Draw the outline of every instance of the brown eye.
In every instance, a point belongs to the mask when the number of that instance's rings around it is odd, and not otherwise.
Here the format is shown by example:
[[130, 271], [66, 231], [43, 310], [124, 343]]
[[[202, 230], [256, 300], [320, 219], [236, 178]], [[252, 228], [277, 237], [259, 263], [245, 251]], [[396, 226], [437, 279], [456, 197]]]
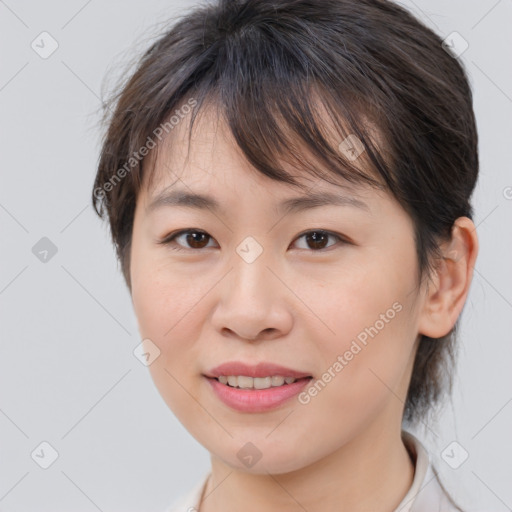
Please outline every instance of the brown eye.
[[190, 231], [182, 234], [185, 236], [186, 244], [190, 244], [190, 247], [197, 249], [200, 248], [204, 248], [207, 244], [209, 237], [210, 236], [203, 232]]
[[311, 230], [304, 233], [297, 238], [297, 240], [304, 239], [307, 245], [306, 249], [312, 249], [315, 251], [320, 251], [329, 247], [336, 244], [327, 245], [329, 238], [330, 237], [334, 238], [343, 243], [344, 241], [341, 237], [333, 233], [327, 231], [321, 230]]
[[[199, 230], [191, 229], [179, 231], [166, 238], [159, 243], [170, 246], [172, 250], [193, 249], [203, 249], [207, 247], [208, 241], [212, 238], [207, 233]], [[180, 239], [181, 237], [182, 243], [177, 244], [176, 240]]]

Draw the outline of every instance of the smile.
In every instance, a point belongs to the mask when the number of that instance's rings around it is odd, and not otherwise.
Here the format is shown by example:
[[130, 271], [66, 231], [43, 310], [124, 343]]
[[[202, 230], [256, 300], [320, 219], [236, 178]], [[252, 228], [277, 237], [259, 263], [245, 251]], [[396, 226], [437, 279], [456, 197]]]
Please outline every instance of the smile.
[[299, 378], [276, 376], [259, 378], [255, 378], [243, 376], [220, 376], [217, 378], [206, 377], [216, 397], [227, 406], [240, 412], [253, 413], [263, 412], [275, 409], [283, 405], [293, 397], [301, 392], [302, 390], [313, 377], [307, 377]]

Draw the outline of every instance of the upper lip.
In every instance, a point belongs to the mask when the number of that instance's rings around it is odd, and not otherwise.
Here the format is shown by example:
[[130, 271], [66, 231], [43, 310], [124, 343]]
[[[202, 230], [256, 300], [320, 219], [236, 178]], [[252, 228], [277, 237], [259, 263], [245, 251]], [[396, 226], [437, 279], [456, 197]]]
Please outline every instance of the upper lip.
[[275, 376], [292, 377], [296, 379], [312, 376], [310, 374], [291, 369], [277, 364], [266, 362], [261, 362], [255, 365], [251, 365], [236, 361], [229, 361], [212, 368], [208, 373], [204, 374], [208, 377], [215, 378], [222, 376], [246, 376], [256, 378], [271, 376]]

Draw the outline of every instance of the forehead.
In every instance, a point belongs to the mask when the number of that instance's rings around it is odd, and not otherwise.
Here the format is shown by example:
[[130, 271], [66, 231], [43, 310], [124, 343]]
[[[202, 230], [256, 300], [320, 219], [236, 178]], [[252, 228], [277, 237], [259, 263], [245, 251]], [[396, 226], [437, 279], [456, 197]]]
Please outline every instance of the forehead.
[[[171, 204], [191, 202], [202, 203], [213, 209], [220, 207], [207, 191], [221, 190], [228, 185], [236, 185], [237, 192], [243, 193], [243, 187], [251, 188], [256, 184], [261, 184], [269, 195], [281, 196], [300, 190], [303, 195], [309, 195], [309, 205], [334, 202], [337, 195], [340, 202], [365, 209], [364, 201], [356, 199], [376, 191], [369, 184], [349, 181], [325, 168], [325, 164], [318, 162], [304, 146], [289, 148], [289, 154], [279, 161], [279, 167], [292, 176], [295, 184], [270, 178], [251, 164], [237, 143], [220, 109], [216, 104], [204, 106], [199, 113], [190, 132], [190, 115], [182, 117], [180, 121], [149, 156], [146, 162], [143, 183], [147, 199], [146, 204]], [[301, 166], [291, 164], [287, 156], [295, 157], [298, 162], [304, 161], [315, 162], [315, 174]], [[291, 201], [282, 205], [284, 209], [299, 209], [308, 203]], [[362, 155], [356, 167], [363, 168], [366, 155]], [[382, 185], [378, 189], [383, 190], [386, 188]], [[303, 157], [297, 153], [304, 153]], [[147, 179], [149, 173], [151, 180]]]

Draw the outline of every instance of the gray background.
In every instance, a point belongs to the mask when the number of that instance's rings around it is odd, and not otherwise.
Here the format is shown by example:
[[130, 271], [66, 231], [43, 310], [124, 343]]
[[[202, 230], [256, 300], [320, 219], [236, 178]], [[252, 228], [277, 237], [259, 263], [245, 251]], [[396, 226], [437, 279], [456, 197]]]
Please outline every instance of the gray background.
[[[154, 25], [182, 13], [196, 2], [74, 0], [70, 1], [0, 0], [0, 47], [1, 162], [0, 215], [1, 254], [0, 277], [0, 511], [161, 511], [190, 488], [209, 467], [209, 456], [173, 416], [154, 387], [147, 368], [132, 354], [140, 341], [130, 299], [117, 265], [106, 227], [94, 216], [89, 200], [99, 150], [98, 111], [105, 74], [114, 79], [132, 57], [146, 47], [157, 32]], [[481, 175], [474, 198], [477, 229], [481, 246], [470, 295], [462, 315], [461, 334], [463, 341], [452, 402], [443, 410], [439, 426], [415, 431], [431, 451], [444, 482], [469, 510], [504, 511], [512, 508], [512, 447], [509, 441], [512, 421], [511, 344], [512, 317], [511, 266], [512, 175], [509, 162], [512, 133], [512, 72], [507, 55], [512, 47], [512, 3], [508, 1], [417, 1], [403, 3], [444, 38], [456, 30], [470, 45], [460, 57], [468, 69], [473, 89], [480, 140]], [[30, 45], [45, 30], [58, 42], [58, 49], [44, 60]], [[42, 237], [50, 238], [58, 252], [42, 263], [31, 250]], [[460, 444], [447, 450], [453, 461], [467, 451], [469, 458], [455, 470], [441, 455], [454, 440]], [[50, 452], [39, 446], [44, 440], [58, 452], [58, 458], [47, 470], [40, 467]]]

